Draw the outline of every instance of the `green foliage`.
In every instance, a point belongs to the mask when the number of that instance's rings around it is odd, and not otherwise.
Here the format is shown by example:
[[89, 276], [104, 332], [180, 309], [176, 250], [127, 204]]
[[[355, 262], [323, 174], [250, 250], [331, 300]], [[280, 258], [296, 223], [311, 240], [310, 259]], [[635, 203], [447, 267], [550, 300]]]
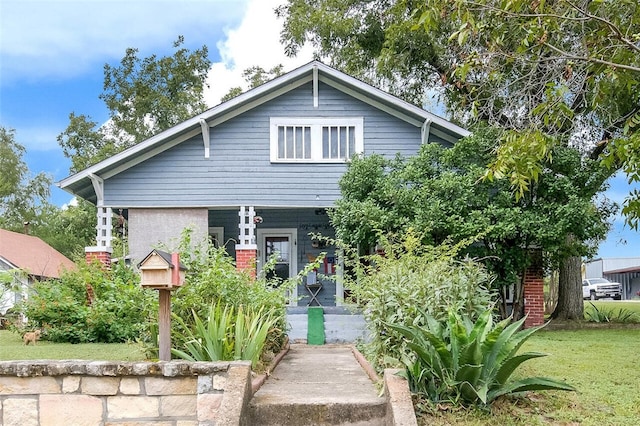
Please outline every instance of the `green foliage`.
[[202, 321], [197, 314], [193, 311], [193, 328], [189, 327], [183, 319], [174, 314], [174, 318], [185, 332], [184, 350], [172, 349], [172, 353], [181, 358], [193, 361], [244, 360], [250, 360], [254, 369], [260, 360], [268, 335], [279, 321], [278, 314], [274, 310], [266, 311], [263, 306], [257, 310], [240, 306], [236, 310], [233, 306], [217, 304], [210, 306], [206, 322]]
[[186, 230], [183, 234], [178, 250], [181, 257], [181, 261], [187, 268], [184, 285], [172, 294], [172, 313], [183, 320], [172, 329], [172, 340], [174, 347], [184, 347], [190, 330], [195, 328], [195, 318], [209, 318], [212, 305], [227, 306], [237, 312], [241, 307], [246, 312], [268, 312], [276, 318], [276, 323], [268, 332], [266, 349], [276, 352], [280, 350], [286, 336], [286, 296], [287, 284], [277, 287], [262, 277], [254, 280], [246, 273], [237, 270], [232, 258], [228, 255], [224, 247], [216, 248], [210, 241], [200, 242], [192, 241], [190, 231]]
[[206, 109], [203, 97], [203, 93], [210, 64], [207, 47], [192, 51], [182, 47], [184, 40], [181, 35], [172, 46], [176, 49], [173, 56], [161, 57], [154, 55], [144, 58], [139, 58], [137, 48], [128, 48], [118, 67], [105, 64], [104, 71], [104, 91], [100, 96], [109, 110], [111, 120], [101, 127], [88, 116], [74, 113], [69, 114], [69, 126], [56, 138], [65, 155], [72, 160], [70, 172], [78, 172], [178, 123], [187, 119]]
[[69, 124], [65, 130], [57, 136], [56, 140], [62, 149], [64, 155], [71, 160], [70, 172], [76, 173], [100, 161], [113, 155], [126, 148], [125, 141], [119, 140], [110, 135], [102, 128], [98, 127], [98, 123], [91, 120], [91, 117], [82, 114], [77, 115], [73, 112], [69, 114]]
[[588, 322], [601, 323], [640, 323], [640, 316], [635, 312], [629, 309], [623, 308], [618, 309], [604, 306], [598, 307], [590, 302], [591, 308], [585, 308], [585, 317]]
[[[265, 70], [259, 66], [253, 66], [244, 70], [242, 74], [243, 77], [248, 84], [249, 89], [257, 87], [283, 74], [283, 64], [278, 64], [269, 70]], [[221, 98], [220, 102], [225, 102], [243, 93], [243, 89], [240, 87], [233, 87]]]
[[[416, 2], [392, 1], [289, 0], [276, 11], [284, 20], [282, 39], [286, 51], [293, 56], [304, 44], [312, 44], [317, 56], [348, 73], [380, 86], [417, 105], [424, 105], [426, 97], [436, 93], [439, 101], [447, 106], [451, 116], [467, 124], [483, 122], [503, 128], [509, 136], [499, 139], [506, 144], [490, 173], [502, 175], [511, 182], [517, 194], [535, 190], [537, 176], [542, 176], [550, 151], [557, 146], [569, 147], [609, 168], [605, 178], [621, 168], [631, 181], [636, 181], [640, 168], [637, 145], [640, 132], [640, 48], [637, 43], [640, 32], [640, 11], [635, 0], [571, 2], [545, 2], [522, 0], [428, 0]], [[640, 193], [631, 192], [623, 211], [633, 227], [637, 226], [640, 209]]]
[[158, 58], [155, 54], [143, 59], [137, 57], [138, 49], [128, 48], [118, 68], [105, 64], [104, 71], [104, 91], [100, 98], [105, 101], [116, 131], [124, 132], [131, 139], [130, 144], [139, 142], [205, 110], [203, 95], [207, 74], [211, 65], [206, 46], [192, 52], [182, 46], [185, 39], [180, 35], [173, 45], [175, 52], [172, 56]]
[[395, 364], [406, 355], [407, 346], [400, 334], [389, 328], [388, 323], [410, 326], [425, 324], [428, 315], [441, 320], [445, 319], [449, 310], [463, 312], [474, 318], [491, 305], [491, 296], [488, 289], [490, 277], [482, 266], [470, 260], [460, 261], [453, 259], [460, 247], [447, 247], [433, 248], [421, 246], [418, 239], [410, 234], [402, 244], [388, 245], [385, 249], [385, 256], [374, 255], [364, 259], [365, 266], [359, 261], [352, 266], [355, 273], [355, 282], [347, 284], [354, 298], [361, 307], [371, 333], [371, 341], [364, 346], [368, 357], [375, 367], [380, 369]]
[[26, 151], [24, 146], [15, 140], [15, 130], [0, 126], [0, 228], [11, 230], [18, 232], [23, 232], [23, 222], [35, 222], [43, 210], [48, 206], [47, 200], [52, 178], [42, 173], [35, 176], [30, 176], [28, 168], [23, 158]]
[[467, 405], [490, 404], [501, 396], [519, 392], [534, 390], [575, 390], [575, 388], [563, 382], [541, 377], [533, 377], [514, 380], [509, 380], [512, 374], [523, 362], [545, 355], [537, 352], [517, 353], [524, 342], [541, 327], [537, 327], [521, 330], [525, 318], [512, 323], [509, 318], [494, 325], [491, 310], [486, 310], [474, 321], [467, 315], [449, 311], [447, 320], [439, 320], [425, 313], [425, 322], [423, 326], [389, 324], [390, 328], [403, 335], [408, 341], [408, 345], [415, 355], [403, 359], [406, 366], [405, 374], [409, 382], [412, 392], [435, 403], [443, 401]]
[[[21, 309], [29, 320], [29, 327], [44, 329], [43, 339], [59, 342], [79, 343], [92, 342], [121, 342], [137, 340], [146, 328], [152, 312], [157, 312], [157, 302], [151, 293], [143, 291], [139, 285], [139, 275], [124, 265], [114, 264], [112, 270], [104, 270], [99, 262], [89, 265], [81, 264], [77, 271], [68, 271], [58, 280], [45, 281], [34, 284], [32, 291], [27, 300], [23, 302]], [[93, 293], [93, 301], [89, 304], [88, 287]]]
[[82, 199], [76, 199], [77, 203], [61, 208], [51, 206], [42, 210], [42, 215], [31, 225], [32, 233], [37, 236], [70, 259], [84, 262], [85, 247], [95, 245], [96, 232], [94, 227], [86, 225], [96, 221], [96, 206]]
[[[330, 214], [337, 236], [351, 246], [373, 247], [381, 234], [401, 234], [410, 228], [421, 230], [421, 243], [435, 246], [446, 241], [457, 243], [467, 239], [475, 239], [476, 243], [461, 248], [461, 254], [480, 259], [495, 277], [494, 287], [501, 288], [515, 284], [516, 304], [522, 307], [522, 292], [519, 287], [521, 277], [530, 260], [528, 250], [535, 245], [551, 254], [550, 261], [554, 266], [567, 256], [592, 254], [599, 240], [605, 236], [609, 228], [608, 219], [615, 210], [608, 202], [594, 205], [591, 198], [594, 190], [602, 187], [601, 168], [593, 162], [582, 158], [577, 151], [557, 146], [552, 152], [553, 160], [545, 164], [537, 182], [535, 192], [530, 192], [516, 200], [510, 194], [509, 183], [503, 180], [490, 181], [483, 179], [489, 163], [494, 160], [493, 153], [503, 132], [494, 128], [478, 128], [472, 136], [462, 139], [448, 150], [437, 144], [424, 144], [416, 157], [388, 159], [377, 155], [354, 158], [340, 181], [342, 197]], [[567, 234], [575, 235], [575, 239], [566, 239]], [[504, 303], [502, 314], [507, 315]]]

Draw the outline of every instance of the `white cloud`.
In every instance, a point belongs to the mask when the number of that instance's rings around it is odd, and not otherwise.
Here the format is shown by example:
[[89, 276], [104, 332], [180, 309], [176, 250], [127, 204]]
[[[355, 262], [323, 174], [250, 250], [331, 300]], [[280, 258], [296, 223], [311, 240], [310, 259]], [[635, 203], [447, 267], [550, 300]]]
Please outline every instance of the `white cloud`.
[[61, 208], [62, 210], [66, 210], [70, 207], [77, 207], [78, 205], [78, 201], [77, 197], [73, 197], [69, 202], [62, 205]]
[[185, 35], [186, 41], [193, 45], [211, 44], [221, 35], [223, 26], [236, 24], [245, 11], [247, 0], [143, 0], [129, 1], [99, 0], [95, 1], [63, 0], [2, 0], [0, 7], [0, 51], [3, 80], [8, 81], [29, 76], [33, 79], [52, 77], [67, 78], [84, 72], [107, 61], [121, 58], [126, 48], [135, 46], [143, 52], [165, 49], [181, 34]]
[[286, 2], [282, 0], [250, 0], [247, 6], [245, 14], [239, 26], [225, 31], [226, 37], [216, 45], [220, 53], [221, 61], [214, 64], [208, 76], [208, 83], [210, 87], [205, 94], [208, 105], [214, 106], [220, 103], [220, 99], [233, 87], [248, 88], [242, 77], [242, 71], [252, 66], [259, 66], [267, 70], [279, 64], [283, 64], [285, 71], [289, 71], [312, 60], [312, 52], [310, 48], [302, 49], [295, 58], [289, 58], [284, 53], [284, 49], [280, 42], [280, 33], [282, 26], [282, 20], [277, 19], [274, 11], [276, 7]]

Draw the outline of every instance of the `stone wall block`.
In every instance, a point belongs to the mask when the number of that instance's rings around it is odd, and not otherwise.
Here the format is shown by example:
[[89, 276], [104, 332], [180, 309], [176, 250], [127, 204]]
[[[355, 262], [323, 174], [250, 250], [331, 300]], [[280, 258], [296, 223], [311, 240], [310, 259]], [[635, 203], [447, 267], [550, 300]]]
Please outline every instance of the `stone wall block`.
[[227, 377], [222, 375], [214, 375], [213, 378], [213, 389], [219, 391], [224, 391], [227, 385]]
[[196, 419], [196, 411], [197, 407], [195, 395], [176, 395], [174, 396], [164, 396], [160, 397], [160, 415], [163, 417], [187, 417], [191, 416]]
[[120, 379], [116, 377], [100, 377], [88, 376], [82, 378], [81, 387], [81, 391], [83, 394], [94, 395], [101, 395], [105, 396], [110, 395], [116, 395], [118, 392], [120, 383]]
[[7, 426], [38, 426], [38, 406], [36, 398], [13, 398], [4, 400], [3, 408], [0, 412], [0, 424]]
[[75, 362], [70, 362], [68, 366], [70, 373], [70, 374], [77, 375], [86, 375], [87, 373], [87, 365], [86, 361], [79, 361]]
[[63, 380], [62, 389], [63, 393], [74, 393], [79, 391], [80, 387], [81, 378], [78, 376], [68, 376], [63, 378]]
[[210, 393], [213, 389], [212, 376], [210, 375], [199, 375], [197, 381], [197, 392], [198, 394], [205, 393]]
[[[138, 420], [136, 421], [108, 421], [104, 423], [104, 426], [174, 426], [174, 422], [171, 420], [164, 421], [152, 420]], [[201, 426], [196, 423], [195, 426]]]
[[68, 394], [64, 395], [42, 395], [40, 398], [40, 426], [58, 426], [62, 425], [85, 426], [93, 426], [101, 424], [103, 420], [103, 406], [102, 399], [94, 396], [74, 394]]
[[208, 375], [212, 373], [223, 372], [228, 371], [230, 364], [229, 362], [195, 362], [190, 364], [190, 367], [192, 374], [199, 375]]
[[141, 388], [139, 379], [130, 377], [123, 377], [120, 382], [120, 393], [127, 395], [137, 395], [141, 393]]
[[87, 364], [86, 371], [87, 369], [87, 375], [94, 376], [117, 376], [118, 366], [112, 362], [106, 361], [95, 361]]
[[159, 398], [142, 396], [113, 396], [107, 398], [107, 416], [109, 420], [122, 419], [158, 418], [159, 414]]
[[219, 409], [221, 405], [223, 397], [223, 394], [213, 394], [201, 394], [197, 395], [197, 413], [198, 421], [203, 422], [211, 422], [215, 424], [218, 414]]
[[197, 387], [197, 379], [193, 377], [169, 378], [155, 377], [147, 377], [145, 380], [145, 389], [147, 395], [192, 395], [196, 393]]
[[61, 392], [61, 386], [57, 380], [53, 377], [20, 377], [2, 376], [0, 379], [0, 395], [15, 394], [27, 395], [36, 394], [52, 394]]
[[175, 377], [179, 375], [180, 373], [179, 364], [168, 362], [169, 363], [164, 363], [161, 365], [162, 371], [163, 376], [168, 377]]

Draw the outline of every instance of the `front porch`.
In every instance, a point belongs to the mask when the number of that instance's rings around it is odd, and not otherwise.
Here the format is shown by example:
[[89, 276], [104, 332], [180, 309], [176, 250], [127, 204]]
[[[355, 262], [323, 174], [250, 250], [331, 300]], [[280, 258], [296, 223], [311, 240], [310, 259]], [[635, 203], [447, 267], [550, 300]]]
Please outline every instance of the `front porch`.
[[[344, 292], [341, 268], [337, 267], [340, 257], [337, 249], [312, 236], [334, 238], [335, 234], [325, 208], [286, 208], [239, 206], [224, 208], [118, 209], [126, 218], [126, 233], [128, 241], [127, 257], [132, 264], [136, 264], [153, 249], [161, 245], [168, 247], [177, 246], [182, 232], [186, 227], [192, 229], [192, 241], [201, 241], [208, 237], [218, 246], [222, 246], [235, 261], [239, 269], [249, 269], [253, 276], [263, 273], [263, 269], [271, 255], [276, 258], [272, 275], [283, 280], [295, 276], [322, 253], [326, 254], [320, 265], [298, 284], [292, 295], [290, 306], [341, 306], [344, 298]], [[111, 256], [111, 209], [100, 209], [98, 220], [98, 247], [87, 248], [87, 257]]]
[[[341, 269], [337, 267], [339, 260], [339, 253], [334, 246], [325, 246], [323, 242], [313, 238], [313, 234], [334, 239], [335, 234], [325, 209], [321, 208], [265, 208], [255, 207], [253, 212], [247, 207], [245, 224], [238, 223], [238, 218], [244, 216], [235, 209], [213, 209], [208, 211], [208, 233], [216, 243], [224, 246], [229, 254], [237, 261], [238, 267], [255, 268], [256, 274], [261, 274], [271, 255], [276, 257], [274, 269], [270, 274], [283, 280], [295, 276], [322, 253], [327, 253], [318, 269], [309, 274], [295, 289], [290, 306], [320, 306], [329, 307], [342, 305], [344, 293]], [[246, 254], [247, 250], [254, 253], [255, 262], [242, 265], [238, 257]], [[320, 285], [307, 288], [307, 284], [318, 283]], [[311, 291], [318, 294], [312, 300]]]

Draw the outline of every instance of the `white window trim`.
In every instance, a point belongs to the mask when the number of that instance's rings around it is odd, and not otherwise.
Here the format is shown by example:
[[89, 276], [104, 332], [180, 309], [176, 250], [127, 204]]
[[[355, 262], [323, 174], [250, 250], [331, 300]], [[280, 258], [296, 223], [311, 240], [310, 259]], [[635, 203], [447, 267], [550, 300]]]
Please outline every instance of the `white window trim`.
[[[322, 127], [327, 126], [353, 126], [355, 129], [355, 154], [364, 152], [364, 117], [358, 117], [330, 118], [324, 117], [270, 117], [270, 161], [273, 163], [343, 163], [349, 160], [344, 158], [328, 159], [322, 158]], [[312, 139], [311, 148], [311, 158], [307, 159], [278, 159], [278, 128], [281, 126], [310, 126]]]

